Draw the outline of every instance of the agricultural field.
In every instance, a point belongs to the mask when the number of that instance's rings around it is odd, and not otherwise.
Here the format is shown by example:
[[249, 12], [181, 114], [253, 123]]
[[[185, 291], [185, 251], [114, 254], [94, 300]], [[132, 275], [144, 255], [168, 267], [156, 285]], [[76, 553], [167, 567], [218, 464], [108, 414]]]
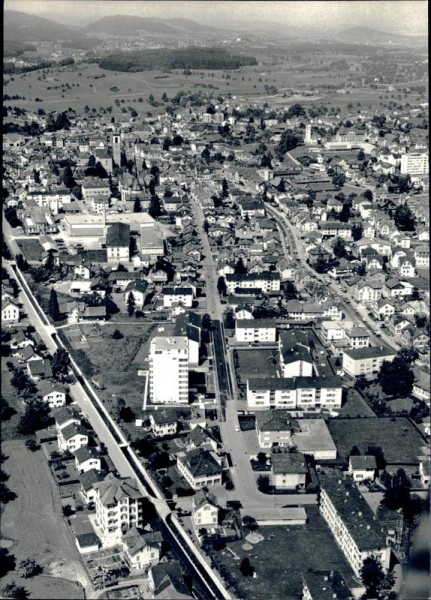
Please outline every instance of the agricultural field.
[[[348, 578], [351, 573], [351, 569], [316, 507], [307, 507], [308, 523], [302, 526], [292, 526], [288, 527], [274, 526], [261, 527], [255, 532], [265, 537], [262, 541], [249, 545], [249, 549], [243, 549], [248, 540], [244, 539], [229, 544], [229, 549], [236, 553], [238, 559], [226, 550], [212, 552], [216, 564], [223, 565], [223, 571], [229, 571], [228, 578], [235, 589], [236, 597], [247, 598], [282, 598], [286, 600], [296, 600], [302, 596], [302, 581], [301, 572], [304, 568], [316, 570], [339, 569]], [[257, 578], [243, 576], [239, 568], [241, 561], [247, 557], [256, 572]]]
[[10, 477], [7, 483], [8, 487], [17, 494], [17, 498], [2, 508], [2, 546], [8, 548], [10, 554], [14, 556], [17, 563], [21, 560], [30, 557], [43, 567], [43, 573], [31, 579], [20, 579], [15, 572], [9, 572], [2, 580], [3, 586], [13, 580], [19, 585], [24, 585], [32, 598], [57, 599], [80, 599], [84, 597], [82, 585], [86, 586], [88, 581], [72, 537], [62, 516], [59, 494], [53, 481], [47, 464], [41, 450], [32, 453], [25, 448], [23, 440], [5, 441], [2, 445], [2, 450], [8, 457], [3, 467]]

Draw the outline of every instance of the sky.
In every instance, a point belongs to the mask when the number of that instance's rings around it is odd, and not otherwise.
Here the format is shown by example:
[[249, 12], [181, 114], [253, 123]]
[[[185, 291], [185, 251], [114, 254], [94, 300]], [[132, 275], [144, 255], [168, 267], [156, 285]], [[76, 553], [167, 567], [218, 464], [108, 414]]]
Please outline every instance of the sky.
[[428, 35], [428, 2], [423, 0], [404, 1], [396, 0], [323, 0], [319, 1], [303, 0], [260, 1], [230, 0], [223, 1], [215, 0], [156, 0], [4, 0], [4, 8], [21, 11], [56, 20], [65, 24], [86, 24], [104, 16], [120, 14], [153, 17], [187, 18], [218, 25], [227, 24], [231, 21], [263, 21], [301, 27], [320, 27], [324, 28], [339, 27], [365, 26], [401, 34], [414, 35]]

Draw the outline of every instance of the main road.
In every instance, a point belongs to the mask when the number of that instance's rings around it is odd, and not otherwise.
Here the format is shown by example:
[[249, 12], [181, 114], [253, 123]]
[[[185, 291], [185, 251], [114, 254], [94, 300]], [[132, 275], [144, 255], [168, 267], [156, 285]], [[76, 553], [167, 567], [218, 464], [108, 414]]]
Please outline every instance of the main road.
[[381, 345], [382, 341], [396, 352], [400, 347], [393, 339], [386, 335], [383, 331], [379, 331], [379, 335], [375, 335], [378, 324], [373, 322], [368, 316], [366, 309], [360, 310], [356, 305], [356, 300], [348, 293], [343, 291], [340, 285], [335, 282], [328, 280], [328, 276], [324, 276], [316, 272], [307, 262], [303, 245], [298, 238], [297, 232], [283, 213], [267, 204], [266, 208], [270, 214], [274, 217], [289, 241], [289, 244], [302, 268], [308, 271], [316, 279], [329, 288], [337, 300], [337, 303], [348, 318], [355, 321], [359, 318], [361, 321], [361, 326], [366, 329], [375, 346]]

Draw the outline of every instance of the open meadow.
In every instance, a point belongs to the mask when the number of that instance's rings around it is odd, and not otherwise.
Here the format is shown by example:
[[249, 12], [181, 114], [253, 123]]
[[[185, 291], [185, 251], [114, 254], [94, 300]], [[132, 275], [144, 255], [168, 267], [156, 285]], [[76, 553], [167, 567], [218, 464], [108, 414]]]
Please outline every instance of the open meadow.
[[86, 586], [88, 582], [71, 534], [62, 515], [59, 494], [51, 475], [42, 451], [31, 452], [25, 448], [24, 440], [5, 441], [1, 448], [8, 458], [2, 467], [10, 476], [7, 483], [8, 487], [17, 494], [17, 498], [2, 508], [2, 543], [15, 558], [17, 565], [21, 559], [32, 558], [43, 568], [43, 572], [34, 578], [21, 580], [12, 570], [3, 579], [2, 586], [13, 580], [22, 585], [30, 592], [30, 598], [59, 599], [77, 599], [84, 598], [82, 585]]

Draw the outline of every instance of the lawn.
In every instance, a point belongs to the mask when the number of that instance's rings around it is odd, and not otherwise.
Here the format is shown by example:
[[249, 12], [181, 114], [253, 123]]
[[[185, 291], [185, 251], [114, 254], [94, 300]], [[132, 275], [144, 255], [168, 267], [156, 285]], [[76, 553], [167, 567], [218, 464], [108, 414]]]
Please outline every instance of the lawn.
[[328, 428], [336, 446], [339, 457], [347, 457], [355, 444], [364, 454], [369, 446], [374, 445], [383, 449], [385, 459], [390, 464], [417, 464], [421, 446], [425, 445], [425, 441], [417, 429], [408, 418], [401, 417], [344, 419], [338, 418], [329, 420]]
[[20, 248], [25, 259], [30, 262], [35, 261], [39, 262], [41, 260], [43, 252], [43, 248], [37, 239], [27, 238], [29, 239], [20, 239], [16, 240], [17, 244]]
[[14, 580], [28, 589], [32, 597], [48, 599], [63, 598], [77, 599], [84, 597], [80, 584], [87, 585], [85, 572], [80, 562], [79, 555], [60, 509], [60, 501], [57, 488], [54, 483], [42, 451], [30, 452], [26, 449], [23, 441], [4, 441], [2, 449], [8, 458], [2, 467], [10, 476], [7, 486], [17, 494], [17, 498], [2, 508], [2, 537], [13, 542], [9, 548], [10, 554], [14, 555], [17, 562], [28, 557], [34, 558], [43, 568], [43, 574], [31, 580], [20, 580], [16, 573], [11, 572], [2, 580], [2, 586]]
[[[348, 579], [352, 574], [349, 565], [338, 547], [317, 508], [307, 506], [308, 523], [304, 526], [262, 526], [256, 531], [266, 539], [256, 544], [248, 551], [241, 548], [247, 541], [243, 539], [227, 545], [240, 558], [236, 560], [231, 553], [225, 550], [214, 553], [216, 560], [227, 567], [233, 580], [236, 597], [257, 600], [261, 598], [268, 598], [288, 600], [297, 600], [302, 597], [302, 583], [301, 572], [308, 570], [340, 569]], [[244, 577], [239, 570], [241, 559], [248, 557], [257, 574], [257, 578]]]
[[239, 368], [237, 372], [243, 384], [246, 383], [247, 379], [250, 378], [277, 377], [278, 361], [278, 352], [271, 349], [267, 349], [259, 348], [260, 349], [238, 350], [236, 351], [239, 359]]
[[8, 419], [3, 419], [1, 426], [1, 436], [3, 441], [21, 439], [25, 439], [26, 437], [16, 431], [19, 421], [24, 411], [24, 406], [22, 401], [18, 397], [14, 389], [11, 384], [11, 377], [6, 364], [9, 359], [2, 356], [1, 367], [2, 396], [7, 400], [11, 409], [15, 411]]
[[[143, 395], [145, 387], [145, 377], [138, 376], [138, 370], [148, 368], [148, 363], [144, 360], [148, 355], [150, 342], [160, 325], [154, 323], [114, 324], [107, 324], [98, 326], [81, 324], [63, 330], [75, 350], [79, 350], [82, 357], [87, 357], [93, 367], [93, 379], [106, 388], [101, 396], [107, 399], [113, 396], [122, 397], [126, 400], [127, 405], [134, 409], [142, 407]], [[116, 340], [112, 339], [112, 333], [117, 329], [123, 334], [123, 338]], [[85, 335], [85, 342], [79, 341]]]

